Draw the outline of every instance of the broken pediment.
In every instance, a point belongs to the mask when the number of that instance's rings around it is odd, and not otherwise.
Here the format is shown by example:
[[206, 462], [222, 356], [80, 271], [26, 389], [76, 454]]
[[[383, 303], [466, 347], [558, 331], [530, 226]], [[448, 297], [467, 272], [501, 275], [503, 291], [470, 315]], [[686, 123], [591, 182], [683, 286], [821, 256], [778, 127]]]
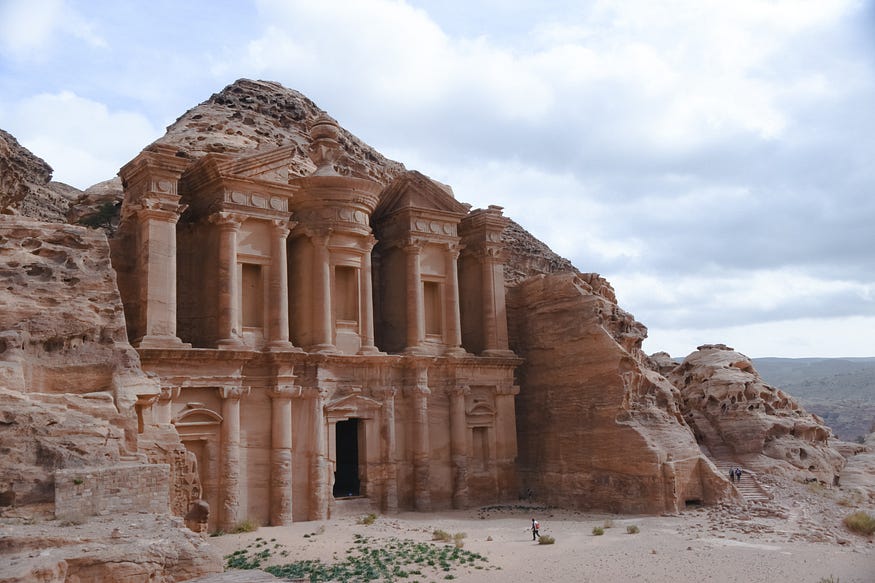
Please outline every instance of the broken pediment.
[[416, 171], [408, 171], [396, 178], [381, 194], [381, 199], [373, 215], [375, 220], [406, 210], [431, 211], [463, 217], [468, 213], [470, 206], [459, 202], [453, 196], [451, 188], [436, 181]]

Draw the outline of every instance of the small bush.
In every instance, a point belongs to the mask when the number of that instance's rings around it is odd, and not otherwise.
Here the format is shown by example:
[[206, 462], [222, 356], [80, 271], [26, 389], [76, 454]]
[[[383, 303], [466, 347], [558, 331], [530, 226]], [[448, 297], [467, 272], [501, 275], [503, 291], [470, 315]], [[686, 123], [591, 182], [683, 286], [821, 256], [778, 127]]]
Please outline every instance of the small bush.
[[627, 534], [636, 534], [640, 532], [639, 527], [636, 525], [627, 525], [626, 530]]
[[76, 485], [80, 485], [84, 483], [84, 481], [82, 478], [78, 477], [74, 478], [73, 478], [72, 482]]
[[433, 536], [432, 540], [443, 542], [448, 542], [452, 540], [452, 536], [447, 532], [440, 529], [433, 530]]
[[604, 534], [604, 528], [597, 526], [592, 528], [592, 534], [595, 536], [600, 536]]
[[235, 534], [253, 532], [257, 530], [259, 526], [256, 522], [250, 519], [246, 519], [237, 524], [231, 532]]
[[869, 536], [875, 533], [875, 517], [872, 516], [863, 511], [857, 511], [845, 517], [843, 521], [846, 527], [853, 532]]
[[541, 535], [538, 542], [543, 545], [552, 544], [556, 543], [555, 542], [555, 538], [549, 535]]
[[368, 515], [363, 516], [358, 519], [357, 523], [363, 525], [370, 525], [374, 523], [377, 519], [377, 515], [373, 513], [369, 513]]
[[465, 545], [463, 539], [467, 537], [466, 533], [461, 532], [453, 534], [453, 538], [454, 544], [456, 548], [461, 548]]
[[838, 577], [833, 577], [831, 574], [829, 577], [825, 577], [820, 579], [817, 583], [840, 583], [840, 581]]
[[613, 527], [614, 526], [614, 522], [613, 520], [609, 518], [604, 521], [603, 528], [608, 529]]

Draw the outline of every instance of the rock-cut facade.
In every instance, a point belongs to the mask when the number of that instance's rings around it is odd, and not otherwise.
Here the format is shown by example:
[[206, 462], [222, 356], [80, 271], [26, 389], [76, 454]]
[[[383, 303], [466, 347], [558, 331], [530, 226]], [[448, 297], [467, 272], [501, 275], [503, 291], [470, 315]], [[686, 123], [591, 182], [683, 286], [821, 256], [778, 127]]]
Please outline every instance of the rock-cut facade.
[[497, 206], [474, 210], [456, 200], [448, 188], [416, 172], [402, 172], [388, 184], [335, 172], [334, 162], [340, 153], [337, 124], [325, 115], [312, 124], [309, 154], [317, 170], [306, 177], [289, 175], [288, 164], [296, 145], [241, 156], [214, 152], [195, 159], [166, 144], [153, 144], [120, 170], [125, 193], [120, 224], [111, 245], [130, 340], [139, 353], [144, 370], [160, 379], [160, 392], [138, 396], [139, 426], [173, 426], [196, 461], [201, 493], [211, 510], [209, 528], [229, 528], [246, 519], [273, 525], [329, 518], [345, 505], [385, 512], [458, 508], [516, 497], [518, 489], [514, 369], [523, 361], [509, 349], [504, 278], [504, 231], [508, 221]]

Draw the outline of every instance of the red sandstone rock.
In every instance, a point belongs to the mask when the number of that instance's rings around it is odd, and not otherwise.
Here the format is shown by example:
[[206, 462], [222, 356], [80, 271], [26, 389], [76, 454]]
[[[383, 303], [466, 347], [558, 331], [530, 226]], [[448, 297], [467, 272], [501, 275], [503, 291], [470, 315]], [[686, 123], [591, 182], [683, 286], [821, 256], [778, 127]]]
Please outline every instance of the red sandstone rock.
[[71, 201], [80, 194], [79, 190], [65, 184], [51, 181], [52, 169], [46, 162], [21, 146], [15, 138], [7, 132], [0, 130], [0, 214], [22, 215], [52, 222], [65, 222], [65, 216]]
[[729, 485], [700, 452], [692, 434], [681, 417], [674, 387], [663, 377], [643, 365], [639, 347], [647, 330], [615, 305], [611, 287], [600, 277], [569, 272], [530, 278], [509, 292], [512, 348], [525, 359], [520, 371], [521, 390], [517, 400], [519, 447], [518, 464], [524, 491], [547, 503], [566, 507], [603, 509], [618, 512], [675, 512], [692, 500], [708, 503], [732, 498]]
[[830, 446], [831, 431], [820, 418], [807, 412], [788, 394], [763, 382], [748, 357], [723, 344], [701, 346], [670, 373], [669, 378], [681, 391], [684, 416], [695, 430], [699, 441], [714, 453], [726, 448], [744, 465], [758, 471], [794, 474], [804, 478], [814, 478], [830, 484], [837, 480], [844, 463], [842, 455]]

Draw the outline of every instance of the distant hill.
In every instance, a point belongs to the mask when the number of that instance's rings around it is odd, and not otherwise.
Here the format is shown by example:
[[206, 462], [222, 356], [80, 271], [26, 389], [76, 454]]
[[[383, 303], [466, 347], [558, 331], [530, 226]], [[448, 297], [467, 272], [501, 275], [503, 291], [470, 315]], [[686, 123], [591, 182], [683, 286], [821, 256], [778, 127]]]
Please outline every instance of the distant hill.
[[758, 358], [752, 360], [761, 377], [769, 384], [783, 390], [799, 400], [807, 410], [821, 416], [840, 438], [850, 441], [873, 431], [875, 424], [875, 357], [869, 358]]

